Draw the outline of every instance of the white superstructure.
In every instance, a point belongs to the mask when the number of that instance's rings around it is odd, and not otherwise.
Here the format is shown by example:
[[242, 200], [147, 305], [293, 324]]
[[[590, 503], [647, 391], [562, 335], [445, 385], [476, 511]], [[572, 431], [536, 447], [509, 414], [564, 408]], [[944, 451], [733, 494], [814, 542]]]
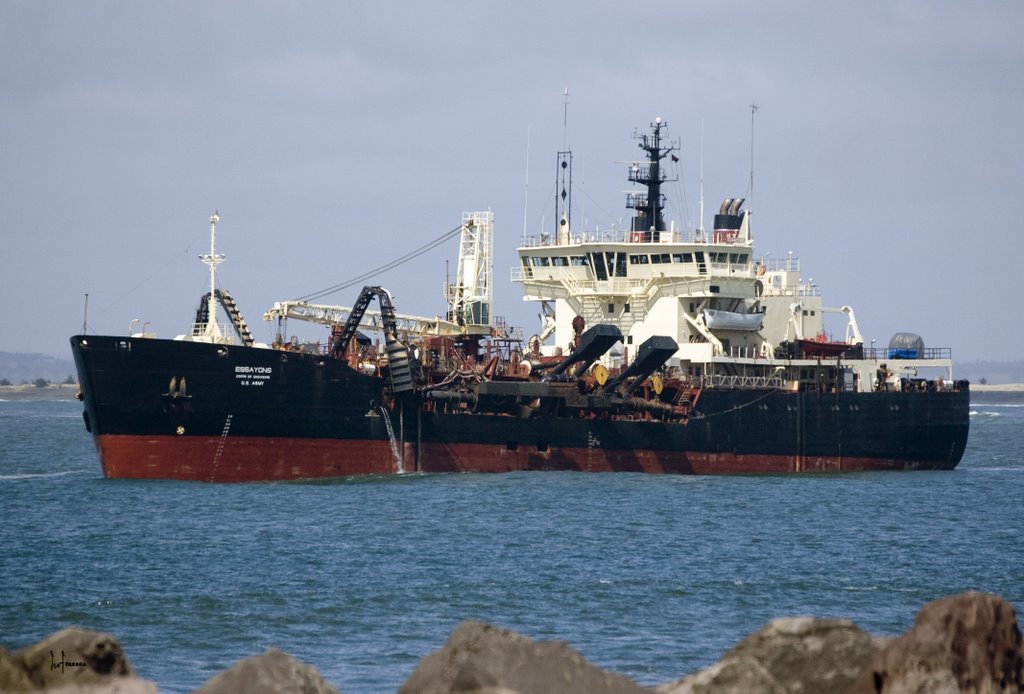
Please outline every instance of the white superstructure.
[[[628, 178], [648, 189], [627, 194], [627, 206], [637, 211], [630, 229], [582, 230], [525, 236], [518, 247], [519, 266], [512, 268], [511, 279], [523, 286], [524, 300], [540, 302], [544, 323], [538, 335], [542, 353], [549, 356], [571, 352], [582, 329], [601, 323], [617, 325], [625, 338], [621, 349], [605, 354], [604, 366], [614, 368], [628, 364], [639, 345], [655, 334], [674, 338], [680, 347], [670, 364], [693, 376], [751, 377], [777, 373], [795, 388], [822, 381], [822, 366], [832, 369], [824, 378], [830, 383], [842, 382], [844, 389], [869, 390], [877, 385], [878, 369], [886, 362], [890, 384], [919, 376], [918, 369], [937, 367], [947, 370], [945, 378], [952, 379], [948, 350], [917, 350], [911, 358], [892, 360], [887, 350], [867, 350], [852, 307], [825, 307], [818, 286], [802, 279], [798, 257], [771, 258], [755, 255], [750, 219], [742, 198], [727, 198], [720, 207], [712, 230], [678, 231], [661, 220], [663, 174], [657, 163], [676, 147], [662, 146], [661, 132], [665, 125], [660, 119], [651, 124], [652, 134], [643, 136], [640, 147], [647, 152], [648, 162], [631, 164]], [[841, 334], [827, 335], [825, 315], [837, 314], [844, 323]]]

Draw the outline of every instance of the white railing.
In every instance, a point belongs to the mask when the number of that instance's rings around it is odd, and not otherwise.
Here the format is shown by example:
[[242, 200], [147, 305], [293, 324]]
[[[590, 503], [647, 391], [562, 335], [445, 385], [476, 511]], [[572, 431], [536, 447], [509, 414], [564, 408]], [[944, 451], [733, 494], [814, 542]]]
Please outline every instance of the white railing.
[[646, 245], [656, 246], [660, 244], [678, 244], [683, 243], [712, 245], [713, 237], [711, 232], [687, 231], [663, 231], [651, 232], [615, 229], [571, 233], [567, 240], [560, 241], [558, 234], [523, 235], [520, 240], [520, 248], [546, 247], [600, 243], [642, 243]]
[[[205, 322], [200, 323], [193, 323], [192, 328], [191, 335], [203, 335], [207, 333], [209, 323]], [[216, 327], [221, 335], [229, 335], [234, 333], [234, 328], [231, 324], [217, 322]]]
[[702, 377], [702, 387], [715, 387], [759, 389], [767, 388], [774, 389], [783, 389], [785, 385], [783, 379], [778, 376], [751, 376], [729, 375], [706, 375]]

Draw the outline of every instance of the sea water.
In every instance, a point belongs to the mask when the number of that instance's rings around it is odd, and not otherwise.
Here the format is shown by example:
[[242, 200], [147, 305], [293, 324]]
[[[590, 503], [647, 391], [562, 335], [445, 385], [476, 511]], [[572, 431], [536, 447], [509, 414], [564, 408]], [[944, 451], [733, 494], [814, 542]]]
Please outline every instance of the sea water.
[[77, 401], [0, 402], [0, 642], [12, 652], [70, 624], [115, 633], [137, 673], [170, 692], [188, 692], [236, 661], [275, 646], [314, 666], [344, 693], [394, 692], [424, 655], [441, 647], [460, 620], [486, 620], [539, 640], [565, 640], [593, 663], [650, 685], [665, 682], [714, 663], [723, 652], [774, 617], [804, 615], [849, 618], [871, 633], [893, 635], [906, 631], [924, 602], [967, 590], [995, 592], [1024, 608], [1024, 399], [975, 394], [967, 454], [956, 471], [788, 476], [688, 477], [629, 474], [535, 473], [371, 477], [323, 483], [216, 485], [167, 481], [104, 480]]

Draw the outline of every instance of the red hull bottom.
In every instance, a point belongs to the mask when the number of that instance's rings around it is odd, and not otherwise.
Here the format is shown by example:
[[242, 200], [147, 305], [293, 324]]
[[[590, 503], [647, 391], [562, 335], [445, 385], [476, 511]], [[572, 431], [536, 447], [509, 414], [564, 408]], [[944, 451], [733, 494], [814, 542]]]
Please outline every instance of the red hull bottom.
[[887, 470], [951, 469], [953, 464], [871, 458], [629, 450], [611, 450], [596, 448], [552, 448], [543, 451], [526, 445], [512, 450], [503, 445], [475, 444], [419, 444], [405, 443], [403, 464], [399, 463], [387, 441], [317, 439], [100, 435], [94, 438], [106, 478], [163, 479], [217, 482], [263, 482], [394, 474], [404, 472], [505, 472], [535, 470], [568, 470], [592, 472], [632, 472], [686, 474], [753, 474]]

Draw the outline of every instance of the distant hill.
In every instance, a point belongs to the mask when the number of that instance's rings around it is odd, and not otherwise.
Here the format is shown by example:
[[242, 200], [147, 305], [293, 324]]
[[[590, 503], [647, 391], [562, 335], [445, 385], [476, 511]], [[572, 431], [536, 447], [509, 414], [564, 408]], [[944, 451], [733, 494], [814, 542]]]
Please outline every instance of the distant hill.
[[1024, 360], [1010, 362], [977, 361], [971, 362], [955, 363], [953, 372], [955, 379], [965, 379], [975, 383], [985, 382], [992, 385], [1014, 383], [1024, 383]]
[[0, 351], [0, 381], [5, 379], [12, 384], [16, 385], [26, 382], [32, 382], [40, 378], [55, 382], [62, 382], [70, 376], [77, 381], [76, 369], [73, 360], [54, 357], [49, 355], [29, 353], [12, 353]]

